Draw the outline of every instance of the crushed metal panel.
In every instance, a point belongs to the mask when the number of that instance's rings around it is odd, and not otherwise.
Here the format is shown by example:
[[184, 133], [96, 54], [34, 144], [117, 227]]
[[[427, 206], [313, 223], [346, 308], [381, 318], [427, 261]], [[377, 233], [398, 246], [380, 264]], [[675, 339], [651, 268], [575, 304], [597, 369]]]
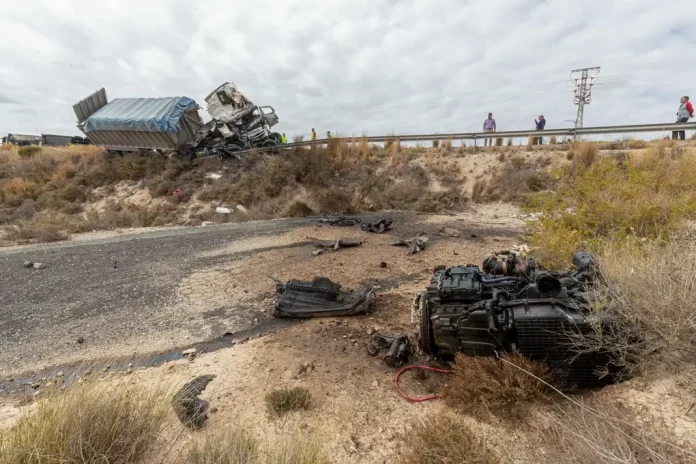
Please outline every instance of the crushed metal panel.
[[285, 284], [276, 282], [276, 292], [278, 296], [278, 301], [275, 308], [274, 317], [293, 317], [300, 318], [355, 315], [368, 312], [375, 299], [375, 292], [371, 287], [367, 287], [358, 292], [340, 290], [341, 285], [333, 282], [329, 279], [324, 277], [317, 277], [311, 282], [306, 282], [295, 280], [291, 280]]
[[226, 82], [213, 91], [205, 100], [207, 104], [207, 111], [212, 118], [223, 123], [233, 123], [252, 111], [256, 108], [254, 104], [243, 95], [236, 87], [234, 83]]
[[105, 88], [102, 88], [72, 106], [78, 120], [78, 124], [81, 124], [89, 118], [89, 117], [108, 103]]

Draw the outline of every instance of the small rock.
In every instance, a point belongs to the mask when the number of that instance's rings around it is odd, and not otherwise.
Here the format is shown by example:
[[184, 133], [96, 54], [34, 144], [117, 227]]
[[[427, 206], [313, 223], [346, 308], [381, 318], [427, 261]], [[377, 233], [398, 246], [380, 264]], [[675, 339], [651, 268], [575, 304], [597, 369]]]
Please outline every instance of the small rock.
[[84, 376], [89, 376], [91, 375], [91, 371], [90, 370], [86, 370], [88, 371], [85, 371]]
[[254, 323], [257, 324], [259, 323], [259, 319], [258, 318], [254, 318]]
[[35, 391], [33, 394], [33, 396], [34, 398], [38, 397], [41, 393], [41, 391]]
[[28, 260], [27, 260], [23, 263], [26, 268], [30, 268], [33, 267], [34, 263]]
[[133, 368], [128, 368], [126, 372], [126, 374], [131, 374], [133, 372], [132, 369]]
[[215, 222], [211, 221], [203, 221], [201, 224], [202, 227], [211, 226], [215, 226], [216, 224]]
[[374, 380], [371, 385], [371, 386], [376, 388], [377, 387], [379, 386], [379, 382], [376, 380]]
[[192, 357], [196, 355], [197, 351], [195, 348], [191, 348], [186, 350], [185, 349], [182, 353], [182, 356], [187, 357]]
[[381, 261], [379, 266], [381, 267], [379, 268], [387, 268], [387, 263], [383, 261]]
[[213, 414], [214, 413], [218, 412], [218, 408], [216, 407], [211, 407], [209, 411], [209, 413]]
[[441, 233], [450, 237], [457, 238], [461, 237], [461, 233], [459, 230], [452, 228], [446, 227], [442, 229]]
[[375, 329], [373, 328], [368, 328], [367, 330], [367, 334], [369, 335], [373, 335], [375, 333]]
[[247, 209], [243, 206], [240, 204], [235, 207], [240, 211], [246, 213], [247, 211]]
[[128, 368], [132, 368], [133, 367], [133, 363], [129, 363], [128, 366]]
[[65, 374], [61, 371], [57, 373], [56, 376], [57, 377], [63, 377], [64, 375]]
[[33, 267], [36, 269], [43, 269], [45, 268], [45, 264], [44, 263], [40, 263], [36, 262], [38, 263], [33, 263]]
[[84, 337], [80, 336], [77, 339], [77, 343], [79, 344], [83, 344], [85, 340]]

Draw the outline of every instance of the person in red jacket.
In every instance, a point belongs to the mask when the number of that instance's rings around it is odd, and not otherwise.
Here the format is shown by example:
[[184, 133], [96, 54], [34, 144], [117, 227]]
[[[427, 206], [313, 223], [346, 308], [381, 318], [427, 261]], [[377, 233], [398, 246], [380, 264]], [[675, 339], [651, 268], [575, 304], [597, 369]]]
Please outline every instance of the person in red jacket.
[[[693, 107], [690, 101], [688, 96], [683, 96], [680, 100], [680, 106], [677, 113], [677, 119], [676, 123], [686, 123], [689, 119], [694, 117], [694, 112]], [[672, 131], [672, 138], [675, 140], [680, 139], [685, 141], [685, 131]]]

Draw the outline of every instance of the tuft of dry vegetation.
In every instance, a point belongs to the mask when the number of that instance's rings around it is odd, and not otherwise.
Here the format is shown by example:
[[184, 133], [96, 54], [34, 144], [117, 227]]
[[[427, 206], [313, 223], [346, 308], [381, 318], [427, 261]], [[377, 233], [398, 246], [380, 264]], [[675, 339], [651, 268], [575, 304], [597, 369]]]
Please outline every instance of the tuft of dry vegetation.
[[484, 200], [493, 201], [497, 201], [516, 202], [524, 200], [529, 193], [534, 192], [538, 192], [546, 189], [549, 183], [548, 174], [539, 167], [527, 161], [521, 156], [517, 155], [512, 157], [500, 168], [495, 172], [492, 179], [483, 186], [474, 185], [474, 190], [472, 193], [472, 200], [480, 202]]
[[625, 141], [625, 144], [626, 148], [631, 149], [643, 149], [648, 147], [648, 143], [646, 141], [642, 140], [634, 140], [633, 139]]
[[302, 387], [293, 387], [291, 388], [282, 388], [273, 390], [265, 395], [265, 401], [268, 412], [272, 415], [281, 415], [292, 410], [308, 409], [310, 405], [312, 396], [310, 391], [306, 388]]
[[503, 356], [507, 363], [491, 357], [471, 357], [459, 354], [456, 357], [453, 373], [443, 387], [442, 394], [446, 404], [462, 413], [471, 415], [480, 419], [487, 419], [492, 415], [496, 417], [522, 419], [531, 402], [544, 402], [550, 398], [550, 389], [532, 376], [515, 367], [517, 366], [548, 382], [550, 377], [548, 369], [545, 364], [530, 360], [522, 355], [515, 354]]
[[440, 140], [433, 140], [432, 143], [432, 147], [434, 148], [438, 148], [440, 144], [439, 141]]
[[295, 438], [289, 438], [275, 445], [274, 450], [270, 455], [268, 460], [268, 464], [329, 464], [329, 460], [325, 455], [319, 442]]
[[17, 153], [20, 158], [31, 158], [38, 154], [42, 151], [41, 147], [32, 145], [22, 146], [17, 149]]
[[19, 464], [105, 463], [124, 464], [142, 462], [143, 457], [152, 450], [165, 423], [169, 410], [168, 403], [156, 392], [148, 392], [133, 386], [115, 388], [110, 391], [94, 383], [73, 386], [65, 392], [53, 393], [39, 401], [34, 412], [26, 414], [14, 427], [0, 435], [0, 464]]
[[587, 464], [635, 464], [650, 463], [667, 464], [692, 462], [696, 457], [696, 451], [685, 449], [673, 443], [673, 438], [665, 425], [658, 422], [646, 423], [637, 421], [635, 416], [614, 404], [603, 401], [587, 401], [558, 411], [552, 418], [552, 424], [549, 430], [539, 431], [546, 438], [548, 453], [554, 463]]
[[251, 464], [260, 462], [260, 448], [257, 440], [246, 431], [241, 428], [232, 425], [224, 426], [220, 432], [206, 435], [203, 437], [198, 436], [192, 443], [187, 455], [187, 459], [184, 462], [188, 464]]
[[568, 152], [567, 158], [572, 159], [575, 164], [587, 168], [596, 162], [598, 158], [598, 148], [597, 144], [590, 142], [582, 142], [573, 144]]
[[398, 461], [406, 464], [440, 464], [444, 463], [471, 464], [500, 464], [504, 462], [471, 427], [464, 419], [449, 412], [436, 417], [432, 416], [420, 421], [414, 425], [414, 431], [404, 439], [404, 451], [402, 459]]
[[568, 265], [568, 260], [577, 249], [590, 248], [604, 240], [623, 240], [629, 237], [663, 240], [683, 225], [685, 220], [696, 216], [696, 155], [685, 154], [669, 142], [662, 142], [647, 149], [645, 154], [632, 156], [627, 160], [605, 158], [593, 163], [587, 162], [597, 156], [592, 148], [575, 150], [575, 157], [581, 160], [559, 170], [553, 174], [553, 188], [548, 191], [532, 195], [527, 198], [527, 209], [543, 213], [531, 226], [534, 232], [530, 241], [541, 248], [538, 256], [547, 267], [562, 267]]

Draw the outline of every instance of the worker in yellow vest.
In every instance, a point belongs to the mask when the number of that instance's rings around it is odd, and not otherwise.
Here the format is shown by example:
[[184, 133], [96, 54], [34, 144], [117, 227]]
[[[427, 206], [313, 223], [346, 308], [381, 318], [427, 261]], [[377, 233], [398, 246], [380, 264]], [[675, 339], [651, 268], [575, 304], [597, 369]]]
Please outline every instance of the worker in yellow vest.
[[310, 140], [313, 141], [317, 140], [316, 139], [316, 132], [314, 128], [312, 128], [311, 131], [311, 136]]
[[325, 138], [330, 139], [332, 138], [332, 135], [330, 131], [327, 131], [327, 137]]
[[288, 142], [287, 143], [287, 138], [284, 132], [281, 137], [281, 144], [287, 144]]

